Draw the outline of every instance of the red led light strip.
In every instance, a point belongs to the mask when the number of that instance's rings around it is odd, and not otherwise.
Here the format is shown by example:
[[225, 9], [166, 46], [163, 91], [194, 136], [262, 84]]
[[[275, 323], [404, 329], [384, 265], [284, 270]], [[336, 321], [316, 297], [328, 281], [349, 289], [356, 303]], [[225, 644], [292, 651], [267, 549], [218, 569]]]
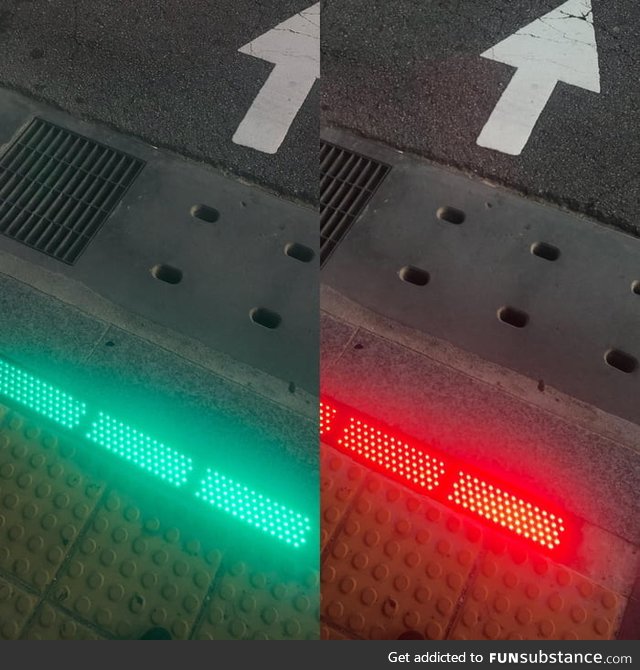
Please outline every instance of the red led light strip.
[[337, 440], [337, 444], [345, 451], [349, 451], [369, 461], [399, 478], [416, 486], [421, 489], [432, 490], [439, 484], [439, 479], [444, 473], [444, 463], [401, 439], [397, 439], [385, 432], [376, 429], [363, 421], [350, 417], [348, 425]]
[[337, 411], [331, 406], [321, 401], [320, 404], [320, 436], [323, 436], [331, 431], [331, 426], [332, 422], [336, 415]]
[[320, 406], [320, 432], [323, 442], [348, 454], [355, 459], [420, 493], [427, 493], [432, 497], [523, 539], [547, 550], [558, 550], [566, 533], [565, 523], [560, 515], [534, 499], [531, 495], [517, 492], [513, 486], [503, 484], [481, 473], [472, 473], [470, 468], [460, 464], [455, 459], [426, 447], [418, 441], [384, 425], [380, 422], [334, 400], [323, 397]]
[[565, 531], [563, 519], [531, 503], [483, 480], [460, 471], [458, 471], [459, 479], [453, 483], [453, 493], [449, 493], [447, 497], [449, 501], [498, 525], [522, 537], [552, 550], [560, 544], [560, 536]]

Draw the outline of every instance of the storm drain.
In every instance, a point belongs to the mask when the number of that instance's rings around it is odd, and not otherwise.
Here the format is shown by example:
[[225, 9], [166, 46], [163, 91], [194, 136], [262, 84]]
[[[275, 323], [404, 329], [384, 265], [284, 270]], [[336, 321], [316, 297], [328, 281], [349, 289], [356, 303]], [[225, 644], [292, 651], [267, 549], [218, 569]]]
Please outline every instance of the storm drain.
[[320, 157], [321, 264], [325, 263], [334, 249], [360, 214], [390, 169], [389, 166], [327, 142], [321, 142]]
[[143, 167], [143, 161], [36, 117], [14, 140], [0, 158], [0, 233], [68, 264], [73, 264], [91, 241], [122, 198]]

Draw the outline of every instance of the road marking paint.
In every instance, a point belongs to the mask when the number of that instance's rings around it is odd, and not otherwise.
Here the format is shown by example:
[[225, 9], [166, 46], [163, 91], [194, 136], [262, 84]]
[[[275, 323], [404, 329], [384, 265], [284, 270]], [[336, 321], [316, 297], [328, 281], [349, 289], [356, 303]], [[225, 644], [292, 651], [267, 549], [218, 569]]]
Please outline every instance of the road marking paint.
[[569, 0], [486, 51], [480, 56], [518, 68], [476, 141], [479, 146], [518, 156], [526, 145], [539, 118], [559, 81], [600, 93], [600, 79], [597, 46], [594, 27], [591, 0]]
[[280, 24], [239, 49], [241, 53], [248, 54], [275, 64], [274, 68], [233, 136], [233, 142], [266, 153], [275, 154], [284, 140], [295, 118], [310, 92], [315, 82], [320, 76], [320, 3], [317, 3]]

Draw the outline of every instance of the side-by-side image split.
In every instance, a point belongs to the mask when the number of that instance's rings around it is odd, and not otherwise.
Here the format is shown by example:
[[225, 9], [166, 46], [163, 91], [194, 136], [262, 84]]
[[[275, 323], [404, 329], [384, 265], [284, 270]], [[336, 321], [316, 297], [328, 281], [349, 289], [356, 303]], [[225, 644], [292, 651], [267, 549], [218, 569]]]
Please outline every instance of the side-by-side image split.
[[615, 649], [640, 636], [640, 138], [636, 115], [640, 90], [633, 57], [640, 34], [640, 8], [630, 0], [553, 0], [438, 3], [409, 0], [281, 0], [33, 1], [0, 4], [0, 640], [231, 640], [344, 641], [393, 640], [395, 650], [473, 649], [474, 641], [514, 643], [510, 650], [529, 649], [525, 643], [606, 642]]
[[354, 0], [328, 4], [323, 8], [320, 177], [321, 275], [321, 615], [323, 639], [452, 640], [607, 640], [640, 638], [640, 407], [638, 403], [640, 256], [636, 104], [640, 91], [622, 72], [623, 54], [638, 36], [638, 9], [634, 4], [591, 1], [418, 3], [407, 1], [365, 3]]
[[270, 95], [276, 103], [293, 56], [285, 49], [274, 81], [271, 45], [287, 22], [309, 29], [306, 37], [291, 35], [292, 49], [300, 43], [318, 46], [318, 12], [299, 2], [244, 3], [241, 17], [232, 2], [56, 2], [19, 3], [0, 13], [0, 233], [0, 637], [31, 639], [313, 639], [319, 636], [317, 391], [318, 387], [317, 158], [317, 83], [313, 77], [291, 130], [282, 134], [285, 110], [268, 117], [270, 146], [256, 146], [255, 135]]

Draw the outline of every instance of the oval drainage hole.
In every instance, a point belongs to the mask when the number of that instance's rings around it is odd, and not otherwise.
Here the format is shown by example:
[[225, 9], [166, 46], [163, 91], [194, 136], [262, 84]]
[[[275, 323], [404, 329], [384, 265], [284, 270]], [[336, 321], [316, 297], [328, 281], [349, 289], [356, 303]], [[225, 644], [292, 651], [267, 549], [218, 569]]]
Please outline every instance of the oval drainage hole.
[[464, 211], [452, 207], [446, 206], [446, 207], [442, 207], [437, 210], [436, 214], [438, 218], [449, 223], [458, 225], [464, 223], [466, 216]]
[[174, 285], [180, 283], [183, 277], [183, 274], [181, 270], [172, 266], [164, 264], [158, 264], [152, 267], [150, 271], [153, 277], [161, 281]]
[[547, 243], [542, 242], [538, 242], [531, 246], [531, 253], [534, 255], [549, 261], [556, 261], [560, 256], [560, 250], [556, 247]]
[[520, 310], [506, 306], [499, 309], [497, 314], [499, 319], [503, 322], [517, 328], [524, 328], [527, 324], [529, 320], [528, 314]]
[[279, 314], [265, 308], [255, 308], [250, 311], [250, 317], [253, 322], [263, 327], [270, 329], [274, 329], [278, 328], [282, 320]]
[[616, 349], [611, 349], [605, 353], [605, 360], [608, 365], [621, 371], [628, 374], [632, 373], [638, 368], [638, 361], [632, 356]]
[[640, 281], [636, 280], [631, 285], [631, 289], [634, 294], [639, 295], [640, 295]]
[[195, 205], [191, 208], [190, 212], [192, 216], [201, 220], [209, 223], [213, 223], [217, 221], [220, 216], [219, 212], [215, 209], [211, 207], [201, 204]]
[[315, 256], [315, 252], [310, 248], [304, 245], [296, 243], [290, 243], [285, 246], [284, 251], [286, 255], [299, 261], [305, 263], [311, 262]]
[[398, 275], [402, 281], [419, 286], [425, 286], [430, 281], [430, 277], [429, 273], [419, 268], [412, 266], [405, 266], [399, 270]]

